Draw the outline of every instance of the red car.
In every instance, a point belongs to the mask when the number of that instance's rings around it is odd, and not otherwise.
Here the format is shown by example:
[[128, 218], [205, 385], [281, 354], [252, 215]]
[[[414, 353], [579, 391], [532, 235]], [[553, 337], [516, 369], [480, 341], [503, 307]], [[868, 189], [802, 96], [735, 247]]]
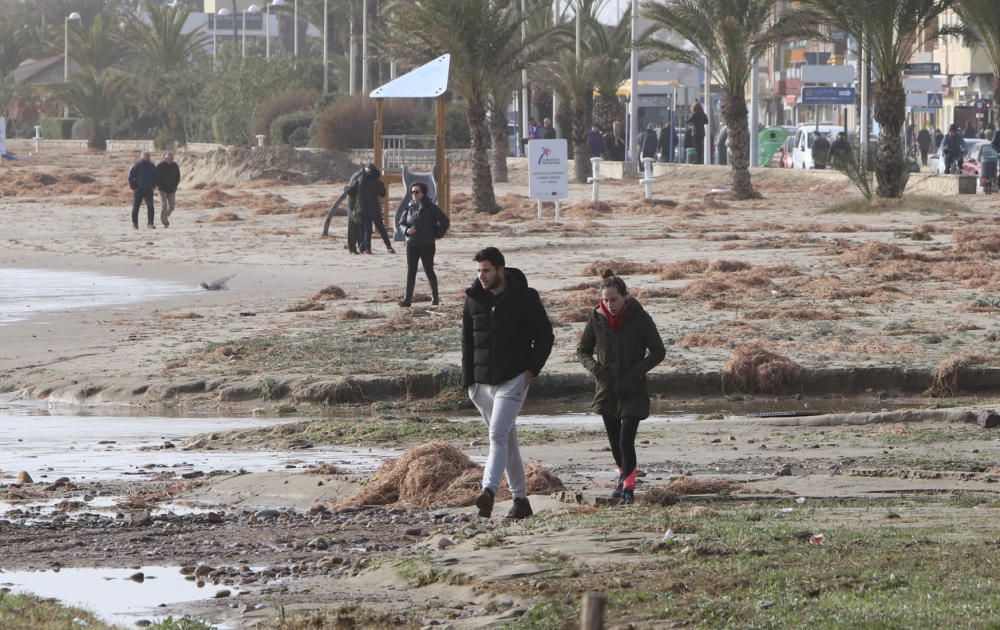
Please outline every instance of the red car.
[[779, 166], [782, 168], [786, 168], [790, 169], [793, 168], [792, 157], [792, 150], [795, 140], [795, 136], [793, 133], [785, 140], [777, 153], [779, 160]]

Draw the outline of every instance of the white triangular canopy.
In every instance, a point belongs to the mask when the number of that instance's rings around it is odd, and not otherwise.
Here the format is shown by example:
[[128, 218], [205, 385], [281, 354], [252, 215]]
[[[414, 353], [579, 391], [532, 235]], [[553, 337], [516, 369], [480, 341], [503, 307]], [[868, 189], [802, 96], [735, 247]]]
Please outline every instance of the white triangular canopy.
[[370, 98], [435, 98], [447, 92], [450, 61], [450, 54], [445, 54], [377, 88], [370, 93]]

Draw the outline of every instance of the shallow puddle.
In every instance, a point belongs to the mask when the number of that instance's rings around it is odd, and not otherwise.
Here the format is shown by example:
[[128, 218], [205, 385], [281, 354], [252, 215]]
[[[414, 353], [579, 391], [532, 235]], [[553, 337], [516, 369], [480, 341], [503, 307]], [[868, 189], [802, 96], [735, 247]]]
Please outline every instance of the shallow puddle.
[[[226, 588], [234, 598], [242, 593], [240, 586], [225, 586], [208, 583], [201, 587], [180, 574], [180, 567], [149, 566], [140, 569], [66, 568], [56, 571], [0, 571], [0, 586], [9, 588], [14, 592], [29, 593], [46, 598], [55, 598], [67, 605], [86, 609], [108, 622], [133, 628], [138, 619], [158, 620], [166, 616], [156, 610], [161, 606], [213, 598], [218, 591]], [[144, 577], [142, 583], [129, 578], [140, 571]]]
[[198, 287], [171, 282], [149, 280], [84, 272], [0, 268], [0, 326], [25, 319], [39, 313], [98, 307], [118, 306], [179, 295], [199, 291]]

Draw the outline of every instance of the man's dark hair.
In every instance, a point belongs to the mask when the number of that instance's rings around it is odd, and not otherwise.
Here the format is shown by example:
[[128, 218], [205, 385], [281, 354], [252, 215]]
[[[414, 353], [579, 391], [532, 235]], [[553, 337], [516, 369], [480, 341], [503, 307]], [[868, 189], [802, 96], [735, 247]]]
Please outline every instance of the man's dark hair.
[[474, 257], [474, 262], [489, 262], [496, 268], [505, 267], [505, 260], [503, 255], [500, 250], [494, 247], [487, 247], [477, 252]]

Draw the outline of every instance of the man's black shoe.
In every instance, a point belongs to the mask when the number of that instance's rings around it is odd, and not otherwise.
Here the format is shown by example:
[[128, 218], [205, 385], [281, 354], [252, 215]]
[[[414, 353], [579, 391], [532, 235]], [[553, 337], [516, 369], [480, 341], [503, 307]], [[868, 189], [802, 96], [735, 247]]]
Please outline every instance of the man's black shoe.
[[630, 488], [622, 489], [621, 505], [632, 505], [634, 502], [634, 490]]
[[491, 516], [495, 498], [494, 492], [488, 488], [484, 488], [476, 501], [476, 507], [478, 508], [480, 517], [488, 518]]
[[506, 516], [506, 519], [513, 520], [519, 520], [527, 518], [533, 515], [533, 512], [529, 500], [526, 498], [514, 498], [512, 507]]

